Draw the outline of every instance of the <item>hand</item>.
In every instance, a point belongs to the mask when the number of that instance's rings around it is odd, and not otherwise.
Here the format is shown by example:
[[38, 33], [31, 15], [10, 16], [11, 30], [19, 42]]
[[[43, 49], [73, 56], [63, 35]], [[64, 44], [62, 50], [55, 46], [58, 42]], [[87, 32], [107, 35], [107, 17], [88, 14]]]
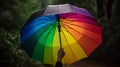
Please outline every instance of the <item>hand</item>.
[[63, 49], [61, 47], [60, 50], [58, 52], [58, 61], [62, 61], [63, 56], [64, 58], [65, 53]]

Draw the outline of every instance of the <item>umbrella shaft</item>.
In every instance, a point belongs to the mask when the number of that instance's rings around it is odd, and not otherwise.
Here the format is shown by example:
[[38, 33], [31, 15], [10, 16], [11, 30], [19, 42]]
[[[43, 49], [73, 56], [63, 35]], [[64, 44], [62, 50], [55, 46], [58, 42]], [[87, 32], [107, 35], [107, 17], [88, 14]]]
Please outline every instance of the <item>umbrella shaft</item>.
[[61, 37], [61, 35], [59, 31], [59, 36], [60, 44], [60, 48], [62, 48]]
[[58, 29], [58, 31], [61, 32], [61, 26], [59, 24]]
[[60, 44], [60, 48], [62, 48], [61, 37], [61, 33], [60, 35], [61, 29], [61, 27], [59, 21], [58, 23], [58, 28], [59, 36]]

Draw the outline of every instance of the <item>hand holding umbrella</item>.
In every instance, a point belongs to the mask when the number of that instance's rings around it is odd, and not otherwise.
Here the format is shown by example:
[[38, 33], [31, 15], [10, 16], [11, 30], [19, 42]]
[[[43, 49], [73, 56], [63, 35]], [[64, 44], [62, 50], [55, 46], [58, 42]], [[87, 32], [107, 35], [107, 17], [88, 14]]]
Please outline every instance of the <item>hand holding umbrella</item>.
[[64, 57], [65, 53], [63, 49], [61, 47], [60, 50], [58, 52], [58, 60], [57, 61], [61, 62], [63, 57]]
[[64, 57], [65, 53], [63, 49], [61, 47], [60, 50], [58, 52], [58, 57], [55, 67], [62, 67], [62, 58]]

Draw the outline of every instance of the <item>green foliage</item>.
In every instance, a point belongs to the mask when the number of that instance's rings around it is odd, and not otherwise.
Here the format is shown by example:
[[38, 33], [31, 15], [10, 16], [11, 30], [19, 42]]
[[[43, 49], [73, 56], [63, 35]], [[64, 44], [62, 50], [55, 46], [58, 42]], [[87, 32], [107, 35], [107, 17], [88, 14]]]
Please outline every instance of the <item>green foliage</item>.
[[1, 16], [0, 17], [1, 27], [5, 29], [6, 27], [7, 29], [5, 30], [9, 30], [7, 31], [14, 29], [20, 29], [21, 27], [21, 25], [23, 25], [28, 17], [34, 12], [41, 7], [39, 6], [39, 4], [40, 6], [39, 1], [31, 0], [24, 0], [26, 1], [21, 0], [17, 0], [13, 1], [15, 0], [10, 0], [6, 2], [7, 1], [3, 0], [3, 3], [1, 8], [0, 9], [1, 10], [0, 13]]
[[26, 53], [20, 48], [20, 37], [19, 33], [20, 29], [25, 22], [28, 17], [34, 12], [40, 9], [41, 8], [40, 3], [40, 1], [38, 0], [10, 0], [4, 1], [6, 0], [0, 0], [0, 5], [1, 3], [0, 10], [0, 28], [1, 26], [0, 31], [0, 67], [29, 67], [27, 66], [31, 67], [35, 66], [37, 67], [39, 66], [44, 67], [38, 62], [30, 59]]

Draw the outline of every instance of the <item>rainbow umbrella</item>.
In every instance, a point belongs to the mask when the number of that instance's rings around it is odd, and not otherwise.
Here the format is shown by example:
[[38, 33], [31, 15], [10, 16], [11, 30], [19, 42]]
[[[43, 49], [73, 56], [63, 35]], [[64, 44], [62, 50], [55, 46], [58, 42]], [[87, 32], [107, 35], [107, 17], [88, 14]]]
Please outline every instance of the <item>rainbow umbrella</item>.
[[21, 36], [21, 47], [27, 52], [29, 56], [36, 60], [40, 61], [41, 63], [48, 64], [55, 64], [57, 60], [57, 54], [59, 49], [62, 48], [64, 49], [65, 55], [62, 61], [64, 63], [70, 64], [84, 58], [89, 56], [101, 43], [102, 33], [102, 28], [88, 11], [82, 8], [79, 8], [68, 4], [64, 4], [62, 5], [51, 5], [46, 8], [42, 9], [44, 10], [39, 11], [31, 16], [30, 19], [28, 19], [27, 23], [24, 25], [20, 32]]

